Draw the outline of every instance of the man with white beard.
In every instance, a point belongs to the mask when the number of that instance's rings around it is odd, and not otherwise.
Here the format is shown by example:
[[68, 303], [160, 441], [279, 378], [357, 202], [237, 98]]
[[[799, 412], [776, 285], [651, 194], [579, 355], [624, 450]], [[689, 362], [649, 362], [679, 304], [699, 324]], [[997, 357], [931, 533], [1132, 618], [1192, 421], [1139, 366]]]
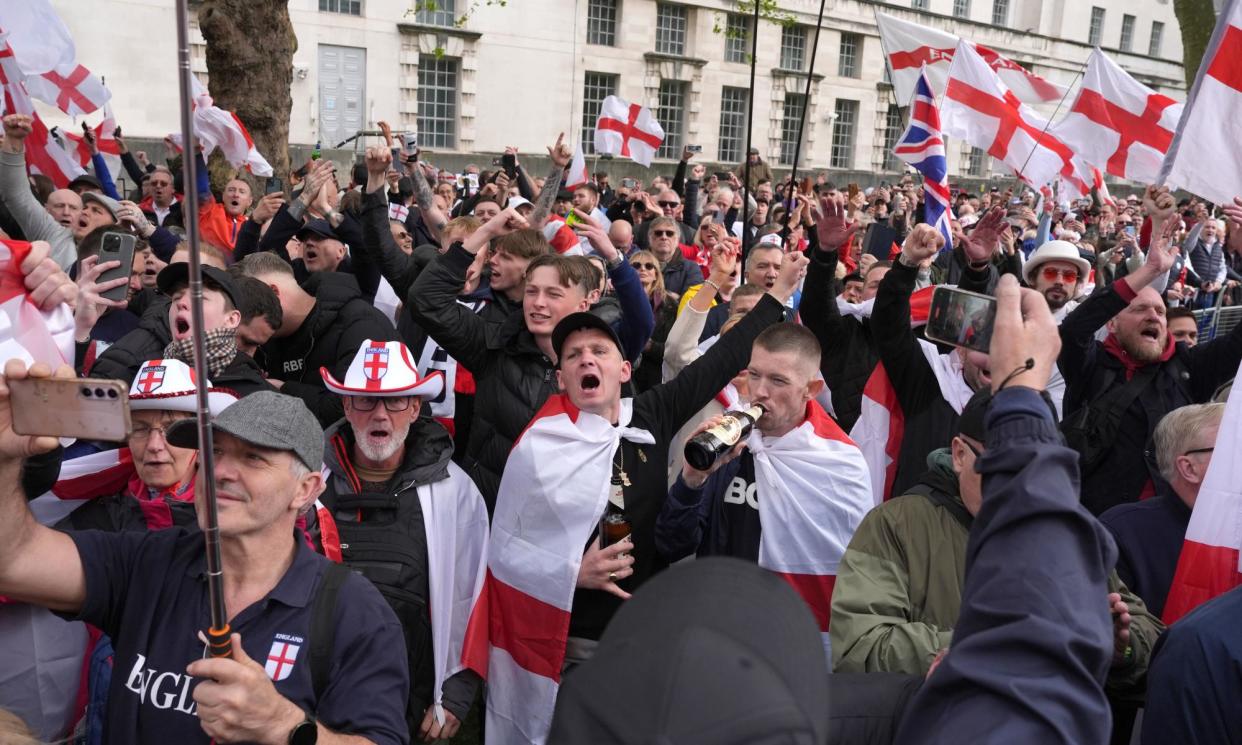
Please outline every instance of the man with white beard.
[[488, 516], [482, 497], [471, 479], [451, 461], [454, 445], [446, 429], [432, 418], [419, 416], [423, 403], [440, 395], [445, 379], [439, 370], [420, 378], [414, 357], [401, 341], [364, 341], [342, 380], [337, 381], [325, 367], [319, 370], [327, 389], [342, 398], [345, 417], [326, 430], [324, 492], [307, 522], [317, 550], [369, 578], [394, 609], [403, 627], [410, 670], [410, 696], [406, 712], [412, 740], [451, 739], [468, 713], [481, 679], [475, 671], [463, 667], [462, 652], [466, 627], [474, 605], [482, 590], [488, 537]]

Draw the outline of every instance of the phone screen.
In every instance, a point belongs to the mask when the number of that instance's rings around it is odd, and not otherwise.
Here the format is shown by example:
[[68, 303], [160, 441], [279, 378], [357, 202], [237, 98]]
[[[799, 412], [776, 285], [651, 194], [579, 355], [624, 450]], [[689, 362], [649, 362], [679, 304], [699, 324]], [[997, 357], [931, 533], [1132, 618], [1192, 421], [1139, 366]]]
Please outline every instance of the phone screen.
[[988, 353], [995, 320], [996, 308], [995, 298], [949, 287], [937, 286], [933, 293], [928, 323], [925, 332], [927, 338], [952, 346], [959, 346], [984, 353]]

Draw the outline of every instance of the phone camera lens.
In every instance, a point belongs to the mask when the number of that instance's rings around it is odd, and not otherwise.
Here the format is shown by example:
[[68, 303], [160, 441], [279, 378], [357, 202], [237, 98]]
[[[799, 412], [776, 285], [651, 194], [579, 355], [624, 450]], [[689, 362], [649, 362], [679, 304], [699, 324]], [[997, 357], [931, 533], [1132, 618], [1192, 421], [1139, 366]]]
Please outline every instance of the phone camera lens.
[[87, 387], [83, 387], [81, 390], [82, 394], [86, 397], [90, 397], [93, 395], [91, 389]]
[[109, 389], [107, 392], [107, 396], [112, 399], [116, 399], [118, 395], [116, 389]]
[[96, 397], [103, 398], [105, 394], [104, 395], [104, 390], [101, 388], [95, 388], [94, 391]]

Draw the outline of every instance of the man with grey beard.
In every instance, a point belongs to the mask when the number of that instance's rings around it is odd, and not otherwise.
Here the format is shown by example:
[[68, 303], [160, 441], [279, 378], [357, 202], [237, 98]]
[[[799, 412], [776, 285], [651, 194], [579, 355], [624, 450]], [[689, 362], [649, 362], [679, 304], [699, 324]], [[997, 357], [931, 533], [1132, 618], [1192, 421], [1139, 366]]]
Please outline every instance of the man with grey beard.
[[[404, 631], [410, 670], [410, 697], [406, 713], [412, 740], [451, 739], [466, 716], [482, 679], [468, 668], [451, 674], [459, 660], [472, 604], [461, 599], [480, 596], [488, 533], [488, 516], [482, 497], [471, 479], [451, 461], [453, 442], [444, 427], [431, 418], [418, 416], [425, 402], [442, 394], [445, 378], [439, 370], [421, 377], [414, 366], [415, 358], [402, 342], [365, 340], [341, 381], [324, 368], [319, 371], [328, 390], [342, 398], [344, 417], [326, 430], [324, 493], [307, 519], [308, 529], [319, 551], [370, 579], [396, 612]], [[435, 650], [432, 642], [447, 628], [448, 649]]]

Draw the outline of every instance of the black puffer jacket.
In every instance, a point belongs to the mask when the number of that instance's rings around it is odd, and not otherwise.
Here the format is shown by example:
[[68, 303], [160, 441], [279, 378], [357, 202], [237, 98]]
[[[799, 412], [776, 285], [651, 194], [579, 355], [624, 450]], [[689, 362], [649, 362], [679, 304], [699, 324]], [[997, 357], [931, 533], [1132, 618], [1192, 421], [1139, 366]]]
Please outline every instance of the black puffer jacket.
[[816, 335], [822, 348], [821, 372], [831, 392], [834, 411], [841, 426], [847, 432], [853, 427], [860, 414], [863, 390], [879, 359], [871, 328], [871, 320], [842, 315], [837, 305], [835, 276], [838, 259], [838, 251], [808, 250], [809, 263], [798, 313], [804, 325]]
[[161, 358], [164, 350], [171, 341], [168, 317], [169, 298], [157, 294], [143, 311], [138, 327], [107, 348], [97, 359], [89, 372], [92, 377], [121, 380], [127, 384], [131, 383], [142, 363], [148, 360]]
[[289, 336], [273, 338], [264, 347], [264, 364], [268, 376], [285, 382], [280, 392], [301, 398], [325, 428], [344, 416], [340, 398], [325, 389], [320, 373], [320, 367], [326, 367], [338, 380], [342, 378], [360, 347], [366, 340], [391, 341], [398, 339], [396, 330], [385, 315], [363, 299], [357, 283], [352, 276], [338, 272], [332, 273], [316, 272], [303, 285], [303, 289], [316, 297], [316, 304], [301, 326]]
[[514, 442], [546, 399], [558, 390], [554, 364], [537, 346], [520, 311], [510, 313], [501, 325], [494, 325], [456, 301], [474, 256], [456, 244], [418, 276], [410, 294], [410, 308], [416, 321], [455, 359], [473, 373], [476, 383], [475, 414], [462, 466], [475, 482], [488, 505], [489, 513], [493, 510], [501, 473]]

